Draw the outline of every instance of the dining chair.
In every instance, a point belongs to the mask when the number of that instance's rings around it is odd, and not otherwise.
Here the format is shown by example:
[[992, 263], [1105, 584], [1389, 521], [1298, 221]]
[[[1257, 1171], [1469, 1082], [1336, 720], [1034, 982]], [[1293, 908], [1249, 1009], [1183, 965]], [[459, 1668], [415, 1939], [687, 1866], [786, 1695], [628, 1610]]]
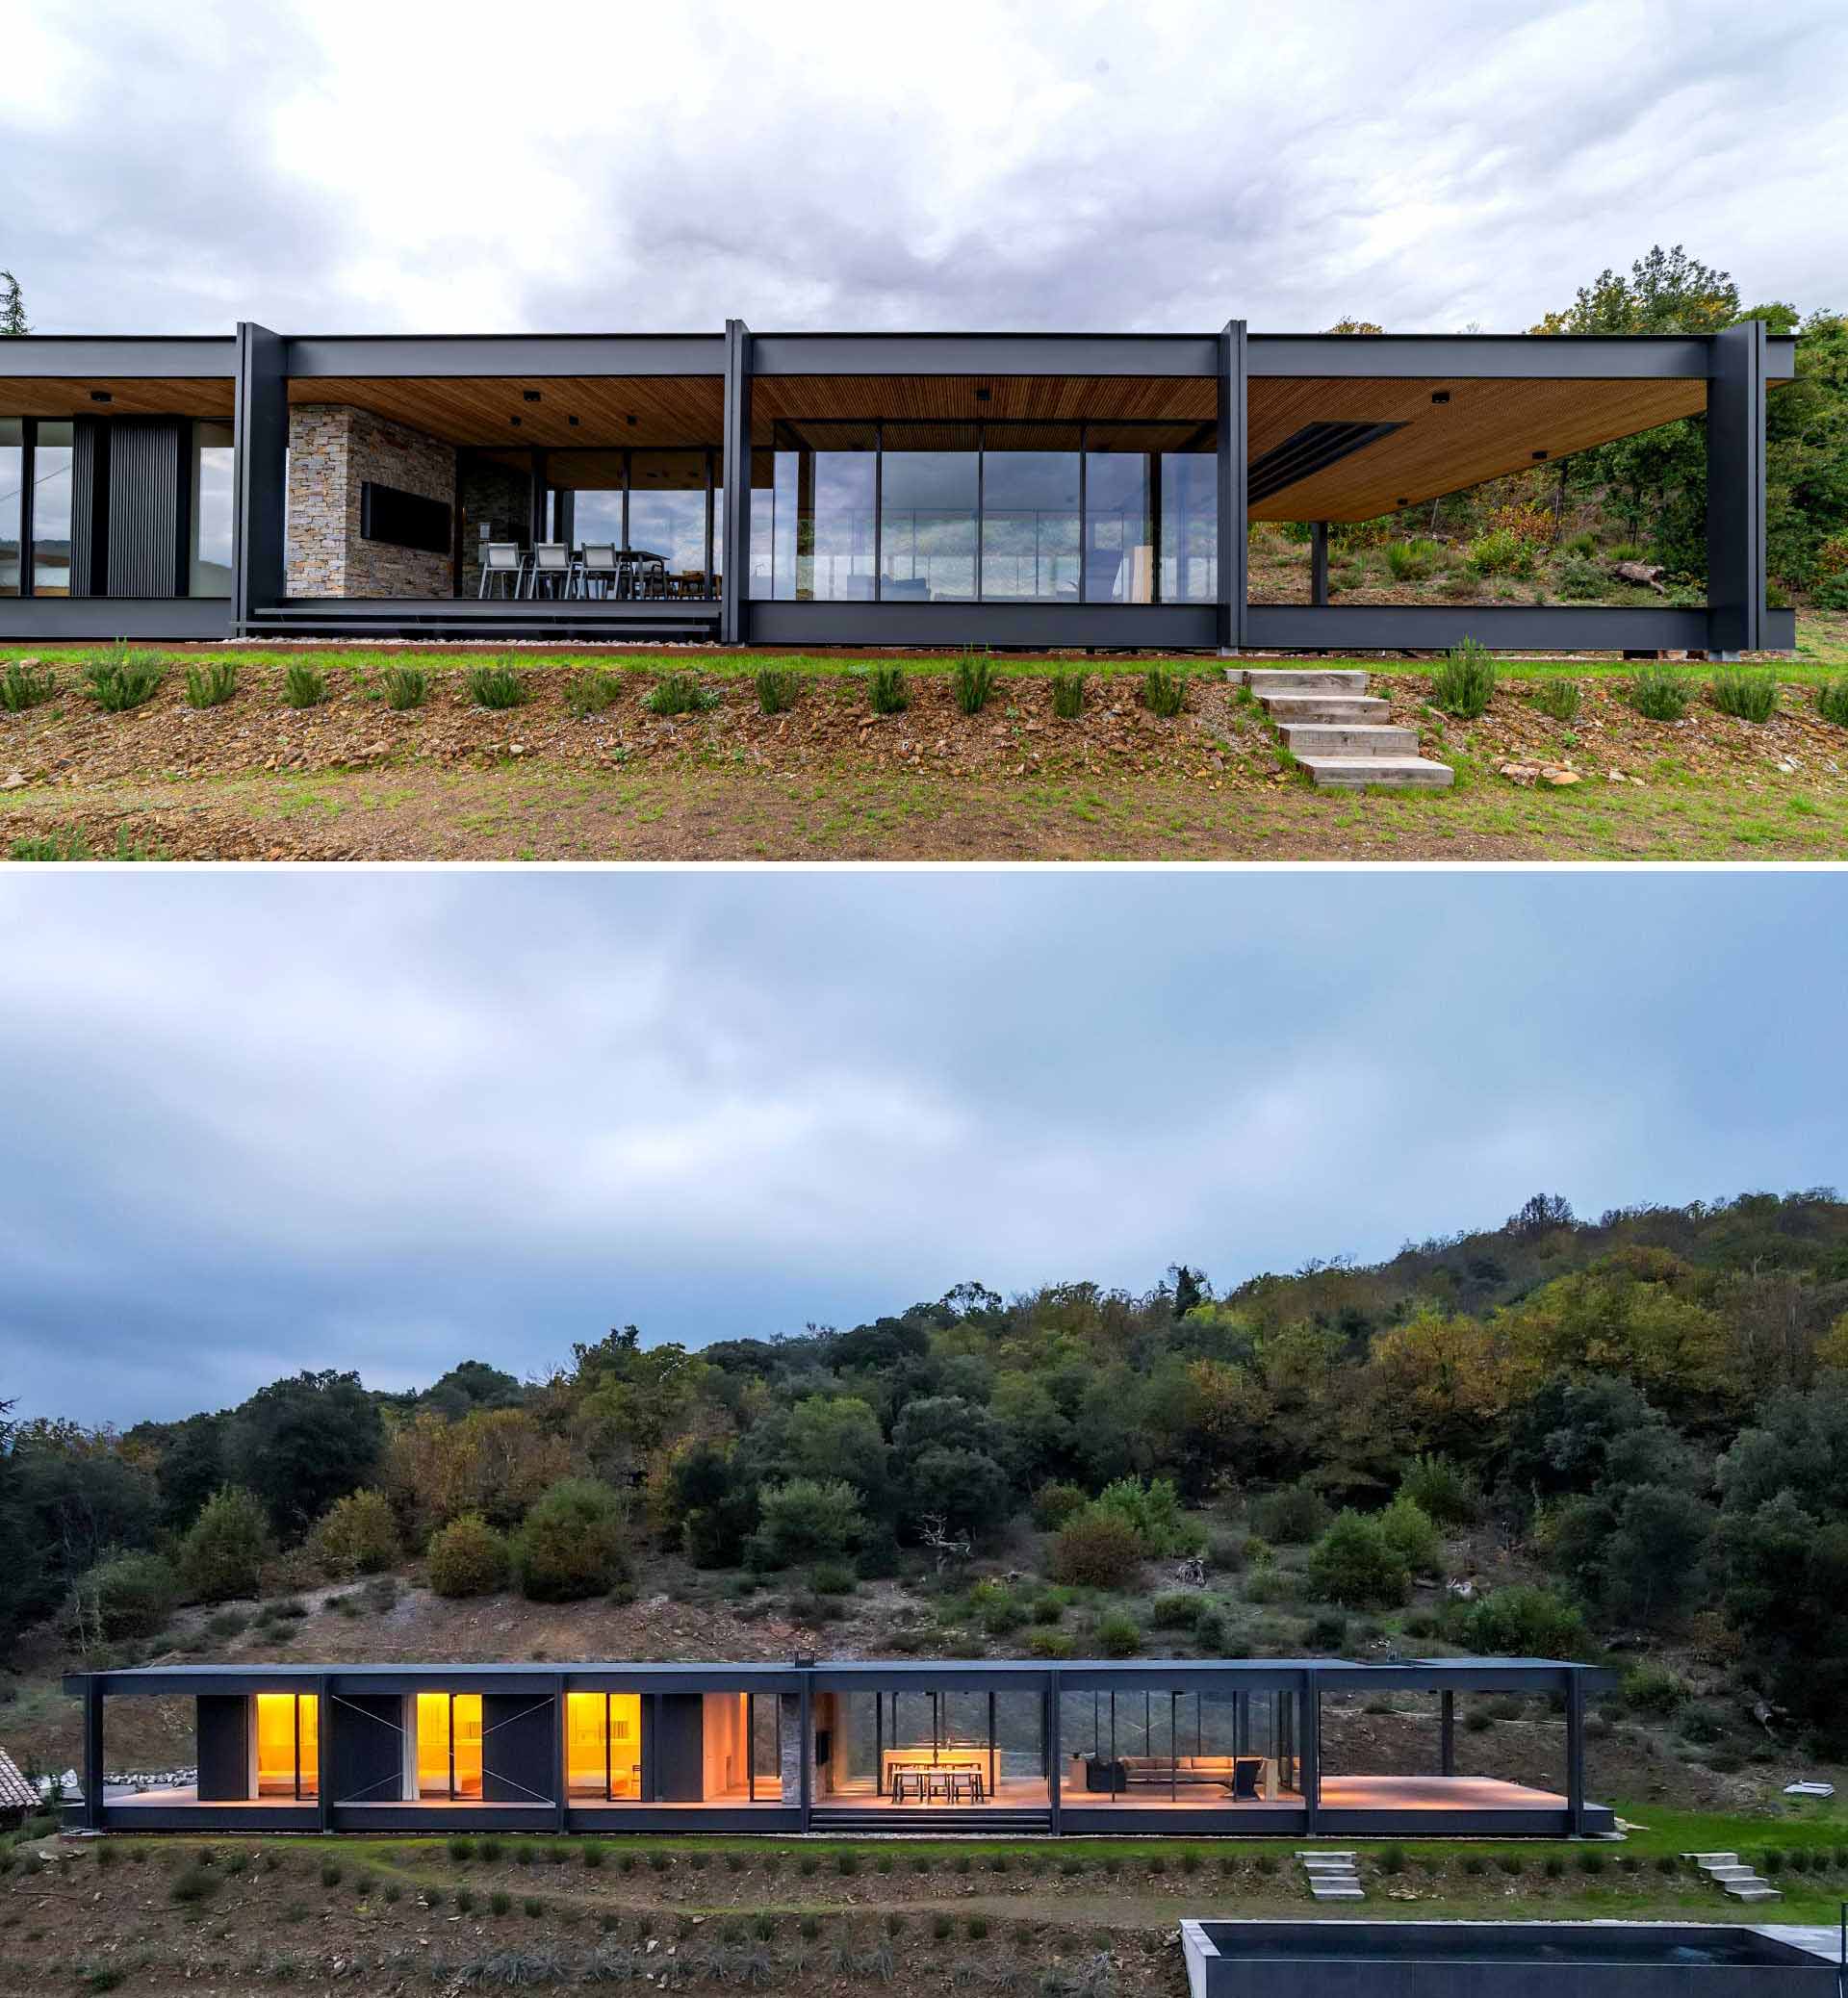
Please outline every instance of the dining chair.
[[543, 594], [554, 598], [571, 596], [578, 577], [578, 563], [568, 544], [536, 543], [532, 551], [532, 564], [527, 576], [527, 594], [533, 598]]
[[520, 544], [509, 542], [490, 542], [485, 545], [477, 598], [507, 595], [517, 597], [523, 593], [524, 576], [524, 557]]
[[587, 593], [606, 599], [616, 597], [623, 571], [614, 544], [585, 544], [580, 552], [580, 576]]

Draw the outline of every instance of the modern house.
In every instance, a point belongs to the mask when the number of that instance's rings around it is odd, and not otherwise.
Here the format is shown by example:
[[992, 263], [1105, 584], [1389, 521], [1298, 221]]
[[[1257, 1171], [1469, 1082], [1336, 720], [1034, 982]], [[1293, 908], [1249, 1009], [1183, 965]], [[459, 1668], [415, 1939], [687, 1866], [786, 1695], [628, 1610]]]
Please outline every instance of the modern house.
[[[239, 1665], [158, 1667], [71, 1675], [64, 1686], [85, 1703], [84, 1796], [72, 1821], [101, 1831], [680, 1831], [856, 1833], [916, 1831], [1058, 1834], [1578, 1835], [1610, 1832], [1612, 1812], [1585, 1798], [1584, 1698], [1610, 1678], [1593, 1667], [1546, 1660], [1462, 1658], [1365, 1664], [1321, 1659], [1214, 1661], [872, 1661], [773, 1664]], [[1564, 1716], [1559, 1791], [1455, 1773], [1455, 1703], [1458, 1693], [1546, 1697]], [[1322, 1747], [1324, 1694], [1434, 1695], [1434, 1768], [1427, 1776], [1381, 1775], [1332, 1767]], [[142, 1790], [107, 1780], [106, 1714], [110, 1701], [146, 1696], [192, 1703], [195, 1717], [196, 1782]]]
[[[0, 346], [0, 641], [341, 634], [707, 639], [738, 644], [1350, 651], [1448, 646], [1467, 635], [1495, 648], [1771, 651], [1794, 645], [1793, 615], [1764, 603], [1764, 423], [1767, 388], [1793, 373], [1795, 343], [1754, 321], [1709, 336], [1629, 337], [1271, 335], [1245, 329], [1168, 335], [755, 333], [734, 320], [720, 334], [377, 337], [282, 335], [249, 322], [218, 338], [28, 336]], [[1697, 414], [1707, 418], [1708, 588], [1706, 604], [1360, 605], [1328, 602], [1325, 531]], [[1302, 603], [1247, 602], [1246, 524], [1260, 519], [1310, 524], [1315, 553]]]

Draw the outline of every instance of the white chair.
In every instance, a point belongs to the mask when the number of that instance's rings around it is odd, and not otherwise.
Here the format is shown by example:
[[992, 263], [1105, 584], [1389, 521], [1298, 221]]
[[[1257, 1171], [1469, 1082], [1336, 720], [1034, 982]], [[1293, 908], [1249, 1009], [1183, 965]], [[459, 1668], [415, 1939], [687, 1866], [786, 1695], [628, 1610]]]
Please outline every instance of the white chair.
[[622, 569], [614, 544], [586, 544], [581, 551], [580, 573], [587, 593], [605, 599], [618, 597]]
[[573, 594], [578, 577], [578, 561], [567, 544], [535, 543], [526, 580], [526, 594], [530, 597], [545, 595], [555, 598], [568, 597]]
[[484, 546], [478, 592], [478, 598], [522, 595], [524, 586], [524, 557], [519, 543], [490, 542]]

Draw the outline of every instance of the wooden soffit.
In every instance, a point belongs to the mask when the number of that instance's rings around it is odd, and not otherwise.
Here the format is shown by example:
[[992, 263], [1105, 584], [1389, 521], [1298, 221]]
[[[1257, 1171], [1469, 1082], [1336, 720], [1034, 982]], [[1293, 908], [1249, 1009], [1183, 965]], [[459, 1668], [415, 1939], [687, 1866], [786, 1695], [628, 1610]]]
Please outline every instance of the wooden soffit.
[[[164, 415], [230, 422], [234, 412], [234, 385], [232, 377], [181, 377], [74, 378], [0, 376], [0, 415], [11, 417], [69, 418], [80, 416]], [[109, 396], [106, 404], [95, 400], [96, 393]]]

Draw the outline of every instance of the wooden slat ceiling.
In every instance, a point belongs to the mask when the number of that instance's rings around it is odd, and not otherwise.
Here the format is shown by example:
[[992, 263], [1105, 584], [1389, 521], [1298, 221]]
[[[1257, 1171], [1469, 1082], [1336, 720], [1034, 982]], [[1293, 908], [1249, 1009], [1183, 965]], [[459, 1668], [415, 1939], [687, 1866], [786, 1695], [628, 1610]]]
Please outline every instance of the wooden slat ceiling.
[[[0, 377], [0, 414], [12, 417], [65, 418], [81, 415], [165, 415], [231, 422], [234, 411], [234, 385], [231, 377], [155, 378], [102, 378]], [[95, 402], [91, 391], [106, 393], [111, 398], [107, 406]]]
[[1256, 459], [1309, 423], [1322, 422], [1396, 422], [1405, 426], [1251, 507], [1253, 519], [1354, 521], [1369, 518], [1532, 466], [1536, 450], [1554, 458], [1705, 410], [1704, 380], [1550, 380], [1303, 378], [1261, 377], [1249, 381], [1248, 457]]
[[680, 377], [514, 377], [291, 378], [288, 391], [292, 404], [343, 404], [367, 409], [453, 444], [558, 448], [595, 445], [643, 447], [720, 442], [723, 432], [723, 380], [717, 376]]

